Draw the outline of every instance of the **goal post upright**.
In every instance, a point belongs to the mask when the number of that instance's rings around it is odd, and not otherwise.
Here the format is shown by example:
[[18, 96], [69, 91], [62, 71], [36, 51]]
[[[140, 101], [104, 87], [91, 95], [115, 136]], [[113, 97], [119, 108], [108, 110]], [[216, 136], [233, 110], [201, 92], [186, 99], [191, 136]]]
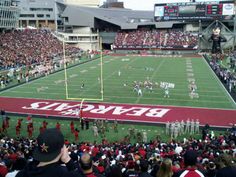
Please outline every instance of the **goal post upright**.
[[77, 100], [81, 101], [80, 106], [80, 108], [82, 108], [83, 102], [86, 101], [103, 101], [104, 99], [104, 89], [103, 72], [103, 58], [102, 41], [102, 37], [99, 37], [98, 40], [99, 40], [100, 58], [100, 73], [98, 73], [100, 86], [100, 98], [85, 98], [87, 97], [81, 98], [69, 97], [68, 81], [68, 77], [66, 61], [65, 45], [65, 41], [63, 37], [63, 54], [64, 68], [65, 86], [65, 95], [67, 100]]
[[66, 62], [66, 58], [65, 54], [66, 56], [65, 51], [65, 40], [63, 37], [63, 57], [64, 69], [65, 83], [65, 90], [66, 96], [65, 94], [66, 98], [67, 100], [68, 98], [68, 90], [67, 75], [67, 69]]
[[100, 78], [101, 86], [101, 91], [100, 89], [101, 94], [101, 98], [102, 102], [104, 98], [104, 93], [103, 92], [104, 88], [103, 77], [103, 57], [102, 42], [102, 37], [98, 38], [101, 40], [99, 40], [100, 50], [100, 63], [101, 67], [100, 74], [101, 80]]

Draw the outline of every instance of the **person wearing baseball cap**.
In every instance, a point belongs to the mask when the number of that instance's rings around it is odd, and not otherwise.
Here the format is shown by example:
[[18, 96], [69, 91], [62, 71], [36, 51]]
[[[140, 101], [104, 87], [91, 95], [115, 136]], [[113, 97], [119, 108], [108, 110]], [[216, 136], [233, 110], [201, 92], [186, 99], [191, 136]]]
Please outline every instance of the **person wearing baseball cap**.
[[[37, 140], [37, 144], [34, 149], [33, 154], [33, 161], [28, 164], [25, 169], [24, 169], [17, 174], [16, 177], [65, 177], [63, 176], [70, 177], [80, 177], [79, 173], [77, 173], [77, 171], [76, 167], [71, 159], [69, 155], [68, 150], [64, 144], [64, 137], [60, 131], [55, 128], [50, 128], [52, 129], [47, 129], [43, 132], [38, 135]], [[61, 162], [65, 164], [64, 168], [61, 163]]]

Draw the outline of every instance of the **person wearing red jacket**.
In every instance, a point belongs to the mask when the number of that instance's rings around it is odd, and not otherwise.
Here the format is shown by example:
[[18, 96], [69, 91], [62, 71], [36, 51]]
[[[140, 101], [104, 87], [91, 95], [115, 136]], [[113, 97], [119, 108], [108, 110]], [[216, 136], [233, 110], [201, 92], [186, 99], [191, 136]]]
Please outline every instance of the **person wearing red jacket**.
[[79, 133], [80, 131], [76, 128], [73, 133], [74, 133], [75, 141], [78, 142], [79, 137]]
[[42, 126], [44, 130], [47, 129], [48, 122], [44, 120], [42, 124]]
[[19, 137], [21, 133], [21, 129], [20, 125], [17, 124], [15, 128], [16, 130], [16, 136]]
[[22, 123], [23, 119], [19, 118], [17, 122], [17, 126], [19, 126], [21, 128]]
[[72, 120], [70, 124], [71, 133], [74, 133], [75, 129], [74, 126], [74, 122]]
[[57, 122], [56, 125], [56, 129], [60, 131], [61, 126], [59, 122]]
[[33, 122], [32, 122], [30, 123], [29, 123], [27, 127], [28, 137], [31, 138], [32, 137], [34, 128], [33, 127]]

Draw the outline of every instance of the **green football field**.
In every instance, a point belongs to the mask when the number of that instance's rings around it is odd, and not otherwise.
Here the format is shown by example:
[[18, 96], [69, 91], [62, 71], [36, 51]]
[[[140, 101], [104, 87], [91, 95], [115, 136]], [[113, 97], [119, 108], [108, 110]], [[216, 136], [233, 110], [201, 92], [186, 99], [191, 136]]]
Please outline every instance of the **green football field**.
[[[66, 72], [62, 71], [7, 90], [0, 92], [0, 96], [19, 97], [51, 99], [60, 99], [73, 98], [77, 100], [85, 98], [89, 100], [98, 100], [103, 98], [103, 102], [122, 103], [165, 105], [216, 108], [231, 109], [235, 109], [236, 106], [232, 99], [203, 58], [171, 57], [162, 57], [154, 56], [150, 57], [130, 56], [104, 56], [101, 67], [101, 59], [95, 60], [67, 69]], [[133, 81], [142, 82], [149, 79], [153, 84], [153, 92], [142, 88], [143, 96], [139, 96], [133, 90]], [[164, 98], [164, 89], [160, 88], [160, 82], [174, 83], [175, 87], [170, 89], [170, 98]], [[190, 91], [189, 86], [191, 80], [195, 80], [197, 97], [192, 98], [189, 96]], [[65, 84], [65, 74], [67, 76], [67, 88]]]
[[[159, 105], [167, 105], [182, 106], [215, 108], [232, 109], [236, 108], [235, 104], [222, 85], [203, 58], [171, 57], [161, 57], [155, 56], [151, 57], [129, 56], [107, 56], [103, 58], [101, 68], [101, 59], [94, 60], [68, 69], [66, 71], [61, 71], [51, 75], [37, 79], [31, 82], [0, 92], [0, 96], [28, 98], [51, 99], [60, 99], [64, 100], [68, 97], [77, 100], [84, 98], [91, 100], [98, 101], [103, 97], [105, 102], [116, 103], [146, 104]], [[141, 132], [146, 131], [150, 140], [160, 136], [165, 141], [169, 140], [169, 136], [166, 136], [164, 127], [153, 125], [135, 125], [135, 132]], [[123, 123], [118, 125], [119, 133], [114, 133], [111, 122], [109, 125], [110, 131], [106, 133], [106, 138], [110, 141], [115, 141], [120, 140], [129, 134], [128, 130], [132, 125]], [[133, 90], [133, 81], [142, 82], [149, 79], [153, 84], [153, 92], [142, 88], [143, 96], [139, 96]], [[101, 142], [102, 137], [93, 137], [92, 130], [83, 131], [81, 129], [79, 141]], [[69, 128], [70, 121], [66, 121], [60, 120], [62, 130], [67, 139], [74, 142], [74, 137], [70, 132]], [[160, 88], [160, 82], [167, 82], [175, 84], [174, 88], [170, 90], [170, 98], [164, 98], [164, 89]], [[190, 80], [194, 80], [197, 87], [196, 93], [198, 94], [198, 98], [191, 98], [189, 94], [190, 93], [189, 86]], [[15, 137], [15, 126], [17, 117], [11, 115], [10, 126], [8, 133], [11, 137]], [[34, 119], [34, 124], [35, 130], [33, 136], [36, 137], [39, 132], [39, 128], [45, 118]], [[49, 119], [49, 127], [55, 127], [57, 120]], [[22, 136], [27, 136], [26, 131], [26, 123], [23, 123]], [[79, 121], [75, 121], [76, 127], [80, 129], [80, 125]], [[191, 136], [185, 134], [178, 138], [180, 139]], [[67, 88], [65, 84], [65, 74], [67, 77]], [[131, 142], [136, 142], [138, 139], [131, 139]], [[200, 134], [195, 134], [194, 137], [200, 137]], [[101, 92], [103, 89], [103, 96]], [[83, 88], [80, 87], [84, 84]]]

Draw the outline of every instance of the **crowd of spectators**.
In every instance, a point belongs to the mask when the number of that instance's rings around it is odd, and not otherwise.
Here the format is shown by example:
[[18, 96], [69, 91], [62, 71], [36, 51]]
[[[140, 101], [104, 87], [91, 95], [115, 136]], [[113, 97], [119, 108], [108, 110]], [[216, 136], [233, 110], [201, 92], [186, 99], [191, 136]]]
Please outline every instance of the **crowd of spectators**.
[[[233, 177], [236, 173], [235, 159], [236, 155], [236, 149], [235, 145], [236, 139], [235, 126], [226, 135], [221, 134], [217, 137], [208, 135], [203, 139], [188, 138], [183, 141], [178, 141], [172, 140], [168, 142], [163, 142], [158, 139], [153, 140], [147, 143], [140, 143], [132, 144], [126, 141], [114, 142], [112, 143], [105, 140], [100, 144], [96, 143], [86, 142], [74, 143], [64, 139], [58, 129], [47, 129], [39, 135], [37, 139], [18, 138], [14, 139], [6, 137], [2, 137], [0, 141], [0, 176], [3, 177], [15, 176], [20, 170], [25, 169], [16, 176], [62, 176], [66, 174], [69, 176], [75, 176], [74, 173], [67, 173], [71, 170], [77, 174], [76, 176], [99, 177], [160, 177], [171, 176], [175, 177], [180, 175], [187, 176], [224, 177]], [[66, 165], [59, 165], [65, 163]]]
[[157, 48], [161, 47], [166, 48], [186, 48], [190, 47], [192, 48], [197, 46], [198, 44], [198, 37], [196, 34], [188, 32], [183, 32], [183, 30], [179, 29], [171, 29], [167, 30], [151, 29], [153, 30], [145, 29], [137, 29], [139, 30], [127, 31], [121, 31], [117, 33], [114, 43], [115, 47], [121, 48], [118, 46], [130, 46], [137, 47], [135, 46], [148, 47], [152, 47]]
[[[227, 88], [229, 91], [231, 93], [233, 89], [236, 89], [236, 75], [233, 68], [233, 70], [230, 70], [230, 67], [224, 66], [223, 66], [221, 62], [222, 58], [221, 54], [214, 54], [211, 56], [212, 58], [210, 62], [210, 65], [214, 71], [221, 81], [223, 83], [227, 86]], [[229, 54], [232, 55], [234, 54]]]
[[[4, 69], [15, 68], [23, 66], [29, 66], [33, 64], [51, 62], [53, 58], [59, 56], [63, 54], [62, 43], [58, 39], [53, 36], [49, 30], [24, 29], [26, 30], [15, 30], [8, 32], [6, 32], [0, 35], [0, 69]], [[67, 45], [67, 54], [70, 55], [76, 52], [78, 52], [78, 48]]]
[[[36, 76], [35, 74], [49, 73], [55, 70], [56, 63], [62, 64], [63, 59], [63, 44], [57, 38], [52, 35], [51, 31], [44, 29], [39, 30], [35, 29], [25, 29], [23, 30], [14, 30], [5, 32], [0, 35], [0, 67], [1, 75], [0, 73], [1, 85], [2, 88], [6, 86], [13, 76], [19, 81], [26, 77]], [[69, 45], [65, 45], [66, 62], [69, 62], [81, 56], [82, 50], [76, 47]]]

